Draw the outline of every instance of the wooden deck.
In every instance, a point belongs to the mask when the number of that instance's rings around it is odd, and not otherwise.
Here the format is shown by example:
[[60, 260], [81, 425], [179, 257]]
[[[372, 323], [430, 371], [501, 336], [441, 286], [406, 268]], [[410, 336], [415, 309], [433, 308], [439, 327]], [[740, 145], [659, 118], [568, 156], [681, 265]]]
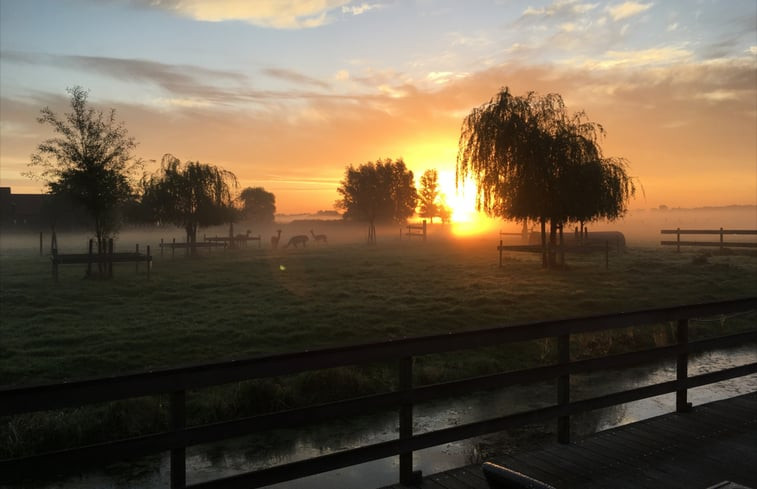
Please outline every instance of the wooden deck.
[[[742, 396], [695, 407], [690, 413], [665, 415], [597, 433], [567, 445], [554, 444], [535, 451], [502, 457], [494, 457], [492, 461], [552, 485], [557, 489], [612, 488], [709, 488], [725, 481], [736, 483], [722, 487], [747, 487], [757, 489], [757, 392]], [[409, 487], [428, 489], [489, 489], [479, 464], [424, 477], [421, 484]], [[384, 489], [407, 489], [408, 486], [394, 485]]]

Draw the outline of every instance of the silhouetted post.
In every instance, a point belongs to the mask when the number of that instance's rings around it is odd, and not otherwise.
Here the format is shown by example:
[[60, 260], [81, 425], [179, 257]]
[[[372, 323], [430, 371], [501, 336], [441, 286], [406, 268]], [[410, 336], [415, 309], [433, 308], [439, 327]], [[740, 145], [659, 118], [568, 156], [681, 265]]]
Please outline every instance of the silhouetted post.
[[[563, 406], [569, 404], [570, 400], [570, 378], [569, 374], [565, 374], [558, 377], [557, 394], [557, 402], [559, 406]], [[558, 336], [558, 362], [560, 366], [567, 367], [570, 361], [570, 335], [567, 334]], [[570, 420], [569, 416], [562, 416], [558, 418], [558, 442], [564, 444], [570, 443]]]
[[722, 226], [720, 229], [720, 251], [723, 252], [724, 242], [724, 232]]
[[503, 240], [500, 240], [499, 243], [498, 252], [499, 250], [499, 267], [502, 268], [503, 264], [503, 259], [502, 255], [503, 251]]
[[[677, 357], [676, 380], [684, 383], [687, 379], [688, 357], [688, 319], [679, 319], [677, 326], [677, 343], [679, 350]], [[687, 400], [687, 390], [685, 387], [676, 390], [676, 411], [680, 413], [687, 412], [691, 409], [691, 405]]]
[[58, 280], [58, 259], [57, 240], [55, 231], [53, 230], [51, 240], [51, 252], [53, 267], [53, 277], [55, 282], [59, 281]]
[[677, 252], [681, 253], [680, 252], [680, 228], [677, 228], [676, 233], [677, 238], [676, 240]]
[[427, 221], [424, 219], [422, 222], [423, 241], [425, 242], [427, 237]]
[[172, 252], [172, 259], [174, 258], [176, 239], [177, 238], [173, 238], [172, 243], [172, 248], [171, 246]]
[[[171, 489], [184, 489], [186, 485], [186, 472], [185, 447], [172, 448], [170, 452], [170, 484]], [[186, 411], [185, 402], [186, 400], [185, 391], [176, 391], [171, 393], [170, 398], [170, 430], [175, 433], [185, 428], [186, 420]]]
[[147, 275], [148, 281], [150, 278], [152, 259], [150, 249], [150, 245], [147, 245], [146, 249], [147, 267]]
[[109, 238], [108, 242], [107, 263], [108, 278], [113, 278], [113, 262], [114, 246], [113, 239]]
[[87, 277], [91, 277], [92, 273], [93, 251], [93, 239], [90, 239], [89, 242], [88, 250], [87, 273]]
[[139, 262], [140, 258], [139, 253], [139, 245], [137, 242], [136, 247], [135, 266], [135, 273], [138, 273], [139, 271]]
[[[400, 469], [400, 484], [409, 485], [419, 483], [422, 476], [420, 471], [413, 471], [413, 451], [403, 451], [399, 453]], [[411, 401], [405, 401], [400, 405], [399, 424], [399, 432], [400, 440], [408, 440], [412, 438], [413, 424], [413, 405]], [[400, 391], [407, 393], [408, 397], [412, 387], [412, 374], [413, 357], [402, 357], [399, 363], [399, 387]]]
[[39, 235], [39, 252], [40, 256], [43, 256], [43, 232], [40, 232]]
[[160, 253], [161, 257], [163, 257], [164, 241], [163, 237], [162, 239], [161, 237], [159, 248], [160, 246]]

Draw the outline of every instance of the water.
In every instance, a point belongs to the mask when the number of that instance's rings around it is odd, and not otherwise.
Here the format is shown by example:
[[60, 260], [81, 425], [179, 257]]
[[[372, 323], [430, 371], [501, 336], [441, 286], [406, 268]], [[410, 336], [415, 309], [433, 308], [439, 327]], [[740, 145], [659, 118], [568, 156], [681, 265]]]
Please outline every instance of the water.
[[[387, 412], [351, 422], [334, 423], [303, 430], [233, 440], [220, 445], [187, 448], [187, 482], [192, 483], [238, 474], [257, 468], [281, 464], [362, 445], [397, 438], [397, 415]], [[460, 399], [431, 402], [416, 406], [414, 432], [419, 433], [550, 405], [556, 396], [554, 383], [514, 387], [494, 392], [473, 394]], [[495, 451], [502, 454], [552, 437], [553, 423], [542, 427], [529, 427], [513, 432], [454, 442], [414, 453], [414, 469], [429, 474], [479, 462]], [[169, 487], [169, 458], [164, 454], [89, 472], [54, 483], [36, 485], [39, 489], [162, 488]], [[392, 457], [272, 486], [279, 489], [379, 487], [396, 483], [398, 476], [398, 457]], [[629, 369], [620, 372], [606, 371], [575, 377], [571, 389], [571, 398], [575, 400], [676, 379], [675, 363], [668, 363]], [[675, 394], [667, 394], [572, 418], [572, 432], [579, 436], [675, 411]], [[734, 349], [691, 356], [689, 364], [689, 375], [710, 372], [757, 361], [757, 345], [747, 345]], [[696, 405], [757, 391], [757, 374], [689, 390], [688, 400]]]

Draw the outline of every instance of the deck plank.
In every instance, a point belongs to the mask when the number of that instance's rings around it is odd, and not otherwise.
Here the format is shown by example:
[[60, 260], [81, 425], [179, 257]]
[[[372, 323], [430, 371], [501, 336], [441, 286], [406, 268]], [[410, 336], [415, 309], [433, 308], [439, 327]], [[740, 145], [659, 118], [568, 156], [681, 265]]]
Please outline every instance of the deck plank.
[[[697, 406], [689, 413], [672, 413], [600, 432], [564, 445], [553, 443], [532, 451], [493, 457], [494, 461], [559, 488], [592, 489], [611, 487], [620, 489], [708, 487], [727, 480], [757, 489], [757, 392], [734, 398]], [[419, 489], [488, 489], [479, 465], [473, 465], [425, 478]], [[408, 489], [403, 486], [392, 486], [391, 489]]]

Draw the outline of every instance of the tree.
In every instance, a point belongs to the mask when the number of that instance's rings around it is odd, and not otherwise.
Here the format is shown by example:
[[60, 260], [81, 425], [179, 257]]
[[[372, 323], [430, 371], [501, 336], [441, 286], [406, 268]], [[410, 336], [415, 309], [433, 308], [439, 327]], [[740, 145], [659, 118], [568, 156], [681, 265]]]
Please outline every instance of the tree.
[[[212, 165], [189, 161], [183, 164], [173, 155], [167, 154], [162, 157], [161, 167], [154, 175], [145, 178], [142, 203], [155, 219], [170, 222], [185, 229], [187, 242], [191, 245], [195, 245], [198, 228], [233, 221], [235, 216], [230, 190], [237, 185], [236, 175]], [[194, 255], [196, 247], [190, 246]]]
[[556, 233], [566, 222], [594, 220], [601, 217], [613, 219], [624, 215], [628, 200], [635, 190], [632, 181], [626, 174], [624, 159], [603, 158], [598, 141], [604, 132], [601, 126], [588, 120], [583, 112], [569, 114], [561, 97], [555, 93], [540, 97], [532, 92], [523, 97], [513, 96], [506, 87], [488, 103], [474, 109], [463, 122], [459, 144], [456, 178], [458, 182], [472, 174], [477, 180], [477, 206], [489, 215], [518, 220], [532, 219], [540, 221], [545, 266], [554, 265], [554, 254], [547, 254], [546, 223], [550, 221], [550, 241], [554, 246]]
[[416, 190], [412, 171], [408, 170], [402, 158], [393, 161], [390, 159], [368, 162], [358, 167], [350, 166], [346, 168], [345, 177], [337, 191], [342, 197], [335, 203], [336, 207], [344, 210], [344, 218], [369, 222], [368, 243], [375, 243], [375, 223], [403, 223], [414, 214], [418, 196]]
[[92, 219], [99, 250], [104, 250], [106, 240], [116, 233], [120, 224], [119, 209], [133, 194], [130, 178], [134, 171], [141, 165], [141, 161], [133, 159], [132, 153], [136, 146], [134, 139], [129, 137], [123, 123], [116, 121], [116, 111], [112, 109], [106, 114], [89, 107], [87, 103], [88, 91], [79, 86], [68, 89], [72, 111], [59, 118], [49, 107], [43, 108], [37, 120], [42, 124], [49, 124], [57, 135], [40, 143], [31, 158], [29, 176], [45, 181], [50, 194], [54, 197], [67, 200], [85, 209]]
[[270, 224], [274, 222], [276, 209], [275, 202], [275, 194], [266, 191], [261, 187], [246, 187], [240, 194], [239, 199], [243, 205], [242, 212], [245, 218], [262, 224]]
[[420, 203], [419, 215], [430, 219], [432, 223], [435, 216], [440, 216], [440, 210], [438, 200], [440, 195], [439, 190], [438, 177], [438, 173], [436, 169], [427, 169], [421, 177], [420, 182], [421, 187], [418, 198]]

